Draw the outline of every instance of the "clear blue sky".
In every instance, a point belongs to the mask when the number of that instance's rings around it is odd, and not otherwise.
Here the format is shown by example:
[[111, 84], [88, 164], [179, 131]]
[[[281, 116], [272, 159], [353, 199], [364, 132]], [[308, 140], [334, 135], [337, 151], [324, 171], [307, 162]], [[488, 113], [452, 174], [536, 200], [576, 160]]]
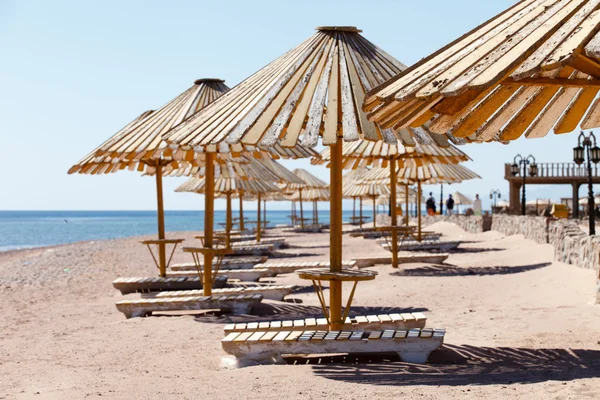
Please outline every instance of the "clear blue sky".
[[[159, 107], [189, 87], [197, 77], [219, 77], [233, 86], [314, 33], [314, 27], [322, 25], [356, 25], [367, 38], [407, 65], [414, 63], [512, 4], [516, 0], [342, 1], [101, 1], [56, 1], [0, 0], [0, 47], [3, 53], [0, 68], [0, 159], [2, 164], [0, 210], [156, 209], [154, 180], [126, 171], [106, 176], [66, 175], [69, 167], [143, 111]], [[503, 163], [511, 161], [516, 153], [534, 154], [539, 161], [570, 161], [577, 136], [570, 134], [561, 136], [550, 135], [542, 140], [519, 140], [507, 146], [496, 144], [467, 145], [462, 147], [475, 161], [468, 164], [485, 179], [450, 187], [472, 196], [479, 192], [485, 198], [493, 187], [508, 195], [508, 186], [503, 179]], [[197, 195], [171, 192], [183, 180], [167, 178], [165, 185], [165, 205], [167, 209], [202, 209], [202, 198]], [[532, 187], [529, 198], [570, 196], [570, 187]], [[304, 160], [284, 162], [290, 168], [303, 167], [328, 181], [328, 169], [312, 166]]]

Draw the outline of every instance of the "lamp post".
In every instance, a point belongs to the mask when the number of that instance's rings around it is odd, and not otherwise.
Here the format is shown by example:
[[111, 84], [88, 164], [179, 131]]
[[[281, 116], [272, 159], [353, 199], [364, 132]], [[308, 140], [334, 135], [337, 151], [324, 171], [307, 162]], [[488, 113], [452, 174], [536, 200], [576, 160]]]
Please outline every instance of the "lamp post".
[[499, 189], [495, 189], [497, 190], [491, 190], [490, 193], [490, 200], [492, 200], [492, 215], [493, 213], [493, 209], [496, 207], [497, 203], [497, 199], [499, 199], [501, 198], [501, 194]]
[[514, 177], [522, 173], [523, 183], [521, 205], [521, 215], [526, 215], [526, 186], [527, 166], [530, 165], [529, 170], [529, 176], [533, 177], [537, 175], [538, 170], [537, 165], [535, 161], [535, 157], [531, 155], [524, 157], [519, 154], [517, 154], [514, 159], [513, 163], [511, 166], [511, 172]]
[[588, 203], [589, 225], [589, 235], [595, 235], [595, 224], [594, 207], [595, 209], [592, 176], [592, 172], [591, 163], [597, 164], [600, 160], [600, 149], [596, 144], [596, 139], [592, 131], [587, 137], [582, 130], [578, 138], [578, 146], [573, 149], [574, 161], [576, 164], [581, 165], [585, 160], [587, 154], [588, 186]]

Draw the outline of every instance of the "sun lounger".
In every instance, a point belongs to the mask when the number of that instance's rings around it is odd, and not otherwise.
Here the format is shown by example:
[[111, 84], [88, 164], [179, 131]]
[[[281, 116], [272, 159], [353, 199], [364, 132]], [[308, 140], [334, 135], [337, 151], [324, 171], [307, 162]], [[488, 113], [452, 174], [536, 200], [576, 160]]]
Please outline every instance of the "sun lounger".
[[[329, 267], [329, 261], [316, 261], [312, 262], [273, 262], [258, 264], [253, 267], [259, 269], [267, 269], [269, 277], [273, 277], [279, 274], [292, 273], [299, 269], [308, 268]], [[342, 268], [352, 268], [357, 265], [354, 261], [350, 260], [348, 261], [342, 261]]]
[[296, 226], [293, 230], [294, 232], [301, 233], [321, 233], [324, 226], [321, 224], [311, 224], [309, 225], [305, 225], [304, 227]]
[[[265, 285], [263, 286], [237, 287], [218, 289], [213, 289], [212, 294], [216, 296], [222, 295], [245, 294], [261, 294], [264, 299], [281, 301], [292, 292], [294, 285]], [[184, 290], [182, 291], [174, 291], [164, 292], [148, 295], [142, 295], [145, 297], [159, 298], [176, 297], [201, 296], [203, 295], [202, 290]]]
[[[344, 325], [342, 329], [351, 331], [360, 330], [412, 329], [415, 328], [424, 328], [426, 323], [426, 317], [423, 313], [399, 313], [361, 316], [347, 317]], [[224, 329], [225, 333], [238, 332], [273, 331], [286, 330], [328, 330], [327, 320], [324, 318], [307, 318], [305, 319], [268, 321], [258, 322], [227, 324]]]
[[[411, 254], [398, 254], [398, 260], [399, 264], [419, 263], [442, 264], [450, 255], [446, 253], [415, 253]], [[382, 264], [392, 264], [392, 256], [384, 256], [382, 257], [364, 257], [352, 259], [355, 261], [358, 268], [364, 268]]]
[[285, 244], [285, 238], [281, 237], [267, 237], [265, 238], [261, 238], [261, 242], [258, 242], [254, 239], [244, 241], [240, 241], [231, 243], [231, 247], [235, 250], [236, 247], [243, 247], [259, 245], [272, 245], [276, 249], [282, 248]]
[[[263, 268], [252, 268], [250, 269], [220, 269], [217, 271], [213, 271], [213, 275], [215, 273], [219, 276], [225, 276], [229, 279], [235, 279], [237, 280], [254, 282], [259, 280], [262, 277], [269, 276], [269, 271]], [[167, 277], [198, 277], [197, 271], [172, 271], [168, 273]]]
[[[139, 292], [164, 291], [177, 290], [184, 290], [203, 289], [203, 282], [196, 276], [194, 277], [168, 277], [164, 278], [160, 277], [128, 277], [118, 278], [113, 282], [113, 286], [124, 294]], [[213, 283], [213, 288], [222, 288], [227, 281], [227, 276], [217, 276]]]
[[148, 316], [154, 312], [196, 310], [217, 309], [223, 311], [228, 311], [237, 314], [245, 314], [249, 312], [253, 306], [259, 304], [263, 298], [261, 294], [210, 296], [201, 296], [179, 297], [145, 299], [127, 300], [120, 301], [115, 303], [118, 310], [124, 314], [127, 318]]
[[254, 244], [250, 245], [244, 244], [246, 245], [241, 245], [233, 246], [231, 255], [244, 256], [267, 256], [272, 254], [275, 248], [273, 244]]
[[[410, 240], [402, 242], [401, 246], [399, 246], [399, 250], [404, 251], [428, 251], [432, 250], [443, 251], [447, 251], [455, 249], [460, 245], [461, 241], [424, 240], [420, 242]], [[385, 241], [380, 241], [381, 246], [385, 249], [390, 250], [390, 244]]]
[[[256, 265], [267, 261], [268, 257], [264, 256], [254, 257], [229, 257], [225, 256], [222, 260], [220, 264], [221, 268], [230, 269], [251, 269]], [[197, 271], [196, 265], [192, 262], [187, 263], [181, 263], [172, 265], [171, 268], [172, 271]]]
[[[376, 239], [380, 238], [391, 237], [391, 231], [371, 230], [352, 232], [350, 234], [351, 237], [362, 237], [366, 239]], [[422, 232], [422, 240], [436, 240], [440, 239], [441, 235], [440, 233], [432, 232]], [[404, 239], [407, 240], [416, 240], [413, 235], [412, 235]], [[399, 239], [402, 239], [402, 235], [399, 235]]]
[[307, 355], [344, 353], [349, 354], [370, 353], [368, 354], [396, 352], [403, 362], [425, 363], [431, 352], [442, 346], [445, 334], [445, 329], [423, 329], [370, 331], [348, 331], [286, 330], [263, 332], [232, 332], [222, 339], [221, 343], [225, 352], [236, 357], [239, 366], [254, 363], [281, 363], [284, 355]]

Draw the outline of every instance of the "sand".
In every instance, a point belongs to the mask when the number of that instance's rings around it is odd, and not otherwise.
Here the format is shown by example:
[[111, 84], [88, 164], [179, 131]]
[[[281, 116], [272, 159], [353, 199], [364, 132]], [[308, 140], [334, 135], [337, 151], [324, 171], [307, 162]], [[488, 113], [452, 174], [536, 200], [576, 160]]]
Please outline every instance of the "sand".
[[[428, 365], [419, 366], [388, 360], [314, 360], [293, 365], [255, 366], [237, 369], [225, 368], [220, 343], [224, 324], [231, 321], [283, 318], [320, 313], [314, 291], [294, 275], [270, 278], [266, 281], [304, 285], [285, 302], [266, 301], [257, 311], [261, 316], [191, 315], [126, 319], [114, 308], [114, 301], [124, 298], [111, 285], [115, 277], [155, 275], [157, 271], [139, 238], [91, 242], [0, 254], [0, 296], [3, 306], [0, 321], [0, 399], [78, 399], [90, 397], [125, 399], [176, 398], [180, 399], [283, 398], [401, 398], [436, 399], [457, 398], [600, 399], [600, 306], [595, 306], [595, 272], [552, 261], [553, 248], [537, 244], [518, 236], [505, 237], [495, 231], [471, 235], [448, 223], [439, 223], [427, 229], [442, 232], [445, 238], [465, 241], [448, 259], [448, 265], [409, 264], [395, 270], [388, 265], [372, 268], [380, 273], [377, 280], [360, 284], [355, 299], [356, 313], [422, 311], [428, 316], [428, 326], [447, 328], [445, 348], [432, 354]], [[288, 235], [289, 253], [303, 255], [295, 260], [327, 259], [329, 244], [328, 234]], [[344, 236], [344, 258], [388, 254], [373, 241]], [[170, 234], [194, 244], [193, 233]], [[190, 261], [180, 251], [174, 261]]]

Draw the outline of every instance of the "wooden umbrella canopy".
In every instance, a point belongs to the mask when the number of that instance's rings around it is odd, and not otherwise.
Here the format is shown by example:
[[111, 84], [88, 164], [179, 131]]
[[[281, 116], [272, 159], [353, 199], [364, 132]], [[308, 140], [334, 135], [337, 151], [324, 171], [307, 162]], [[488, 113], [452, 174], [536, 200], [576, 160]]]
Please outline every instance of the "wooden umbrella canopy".
[[[247, 194], [256, 195], [258, 199], [257, 224], [257, 241], [261, 241], [261, 214], [260, 207], [261, 196], [268, 194], [281, 194], [281, 189], [275, 185], [275, 182], [285, 182], [285, 178], [275, 173], [274, 161], [265, 166], [264, 161], [254, 158], [226, 161], [227, 167], [221, 170], [228, 171], [215, 176], [214, 183], [214, 194], [225, 197], [227, 201], [226, 224], [227, 247], [230, 240], [230, 233], [232, 229], [232, 213], [231, 198], [237, 196], [240, 200], [240, 229], [244, 230], [242, 208], [243, 196]], [[180, 192], [206, 193], [206, 178], [192, 178], [180, 185], [175, 191]], [[280, 165], [279, 171], [290, 171]], [[290, 178], [295, 179], [295, 175], [291, 174]]]
[[457, 191], [452, 194], [454, 201], [456, 205], [471, 205], [473, 204], [473, 200], [467, 196], [460, 192]]
[[[177, 243], [165, 238], [163, 197], [162, 188], [162, 177], [165, 172], [180, 167], [179, 163], [174, 160], [174, 154], [162, 139], [162, 134], [219, 97], [229, 89], [221, 79], [200, 79], [195, 81], [193, 86], [156, 111], [151, 110], [145, 112], [118, 132], [68, 170], [69, 174], [77, 173], [93, 175], [111, 173], [126, 169], [155, 174], [157, 190], [158, 240], [153, 242], [158, 246], [158, 264], [160, 276], [166, 276], [166, 245]], [[229, 152], [242, 152], [243, 146], [230, 146]]]
[[[301, 229], [304, 229], [303, 200], [307, 200], [304, 196], [305, 191], [313, 189], [324, 189], [328, 188], [328, 184], [307, 171], [303, 169], [294, 169], [293, 174], [300, 178], [301, 182], [290, 182], [280, 185], [281, 188], [284, 194], [291, 195], [297, 194], [297, 198], [291, 199], [293, 204], [298, 200], [300, 207], [300, 219]], [[291, 215], [295, 215], [293, 210]], [[292, 221], [293, 224], [296, 221]]]
[[[352, 199], [353, 202], [352, 223], [355, 223], [357, 217], [356, 214], [356, 200], [359, 199], [359, 220], [362, 229], [362, 199], [359, 195], [351, 194], [350, 193], [356, 186], [356, 181], [365, 174], [369, 170], [365, 167], [356, 167], [343, 175], [342, 197]], [[311, 159], [311, 163], [317, 165], [325, 163], [319, 158]], [[356, 142], [348, 142], [343, 145], [342, 154], [348, 145]], [[330, 153], [326, 148], [323, 152], [329, 157]]]
[[[320, 136], [324, 145], [332, 146], [332, 159], [330, 172], [331, 212], [330, 270], [335, 274], [342, 272], [342, 235], [341, 190], [342, 182], [341, 153], [343, 141], [354, 141], [361, 138], [375, 141], [382, 140], [389, 144], [403, 143], [404, 138], [389, 130], [382, 129], [367, 120], [361, 109], [366, 92], [401, 72], [406, 67], [364, 38], [355, 27], [322, 27], [306, 41], [274, 61], [238, 85], [218, 100], [168, 134], [165, 138], [175, 149], [190, 150], [198, 146], [215, 145], [220, 143], [256, 145], [268, 147], [278, 143], [285, 147], [294, 147], [300, 144], [312, 147], [316, 146]], [[330, 308], [326, 316], [332, 329], [339, 329], [343, 323], [342, 281], [336, 280], [330, 284]]]
[[551, 129], [556, 134], [571, 132], [580, 125], [583, 130], [600, 126], [599, 90], [600, 68], [600, 0], [523, 0], [407, 69], [386, 83], [371, 90], [365, 100], [364, 107], [369, 119], [385, 129], [401, 130], [426, 124], [431, 131], [476, 141], [503, 140], [515, 140], [524, 134], [527, 138], [543, 138]]
[[[173, 242], [165, 239], [163, 198], [162, 193], [162, 175], [177, 173], [198, 174], [198, 169], [205, 166], [204, 173], [214, 174], [215, 162], [218, 168], [223, 165], [219, 160], [244, 155], [264, 154], [256, 147], [239, 144], [230, 144], [222, 143], [217, 146], [201, 146], [187, 150], [181, 149], [173, 150], [163, 139], [165, 134], [229, 90], [222, 79], [200, 79], [195, 81], [193, 86], [157, 110], [145, 112], [98, 147], [70, 169], [68, 173], [98, 174], [115, 172], [124, 169], [135, 170], [156, 176], [158, 211], [158, 241], [155, 241], [158, 247], [158, 263], [161, 276], [166, 276], [166, 244]], [[276, 144], [268, 148], [268, 153], [274, 157], [295, 158], [315, 156], [314, 150], [299, 147], [288, 149]], [[206, 195], [205, 229], [212, 230], [212, 197]], [[212, 283], [210, 262], [206, 263], [208, 255], [205, 260], [204, 290], [205, 294], [210, 294]], [[206, 243], [212, 246], [212, 233], [208, 233]]]

